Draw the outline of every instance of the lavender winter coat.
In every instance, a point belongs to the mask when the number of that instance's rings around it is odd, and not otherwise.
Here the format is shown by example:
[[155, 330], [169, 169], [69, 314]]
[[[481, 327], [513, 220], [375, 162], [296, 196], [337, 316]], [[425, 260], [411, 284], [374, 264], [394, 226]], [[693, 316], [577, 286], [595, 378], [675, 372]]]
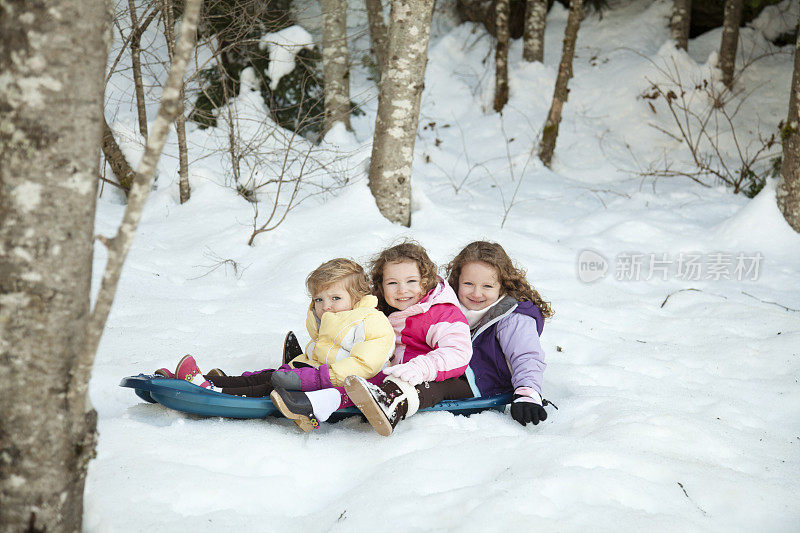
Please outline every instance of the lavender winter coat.
[[540, 309], [532, 302], [519, 302], [509, 296], [504, 296], [501, 301], [492, 308], [472, 330], [473, 356], [468, 369], [465, 373], [476, 396], [489, 396], [513, 391], [519, 387], [530, 387], [541, 394], [542, 378], [546, 365], [539, 337], [543, 329], [544, 321]]

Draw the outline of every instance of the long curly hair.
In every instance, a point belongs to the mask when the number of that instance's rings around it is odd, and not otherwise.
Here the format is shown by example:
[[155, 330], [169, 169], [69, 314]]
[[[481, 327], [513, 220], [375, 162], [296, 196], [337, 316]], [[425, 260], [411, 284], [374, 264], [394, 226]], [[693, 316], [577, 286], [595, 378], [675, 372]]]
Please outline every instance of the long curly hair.
[[407, 240], [383, 250], [370, 262], [370, 274], [372, 286], [372, 292], [379, 300], [378, 308], [383, 312], [387, 312], [389, 308], [384, 296], [382, 287], [383, 279], [383, 271], [386, 264], [398, 262], [409, 261], [416, 263], [420, 274], [420, 283], [424, 295], [438, 284], [437, 268], [423, 247], [414, 241]]
[[486, 241], [475, 241], [464, 247], [446, 267], [447, 281], [458, 294], [458, 283], [462, 268], [467, 264], [473, 262], [482, 262], [490, 265], [496, 269], [501, 286], [501, 294], [508, 295], [519, 301], [530, 301], [538, 306], [544, 318], [550, 318], [553, 314], [551, 307], [532, 286], [527, 282], [525, 270], [515, 265], [500, 244]]

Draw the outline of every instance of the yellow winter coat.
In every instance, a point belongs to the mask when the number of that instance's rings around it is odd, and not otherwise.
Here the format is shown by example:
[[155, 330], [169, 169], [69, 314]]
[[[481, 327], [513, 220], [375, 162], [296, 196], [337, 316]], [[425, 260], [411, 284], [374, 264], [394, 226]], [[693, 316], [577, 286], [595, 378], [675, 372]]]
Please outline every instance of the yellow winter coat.
[[306, 326], [312, 340], [306, 347], [305, 353], [297, 357], [289, 363], [293, 366], [298, 362], [317, 367], [325, 364], [329, 365], [330, 380], [334, 386], [343, 386], [344, 379], [350, 375], [356, 375], [367, 379], [376, 375], [385, 365], [394, 351], [395, 343], [395, 334], [393, 328], [384, 314], [376, 309], [378, 299], [372, 295], [367, 295], [354, 305], [353, 310], [334, 313], [329, 311], [323, 315], [321, 320], [315, 315], [312, 302], [308, 311]]

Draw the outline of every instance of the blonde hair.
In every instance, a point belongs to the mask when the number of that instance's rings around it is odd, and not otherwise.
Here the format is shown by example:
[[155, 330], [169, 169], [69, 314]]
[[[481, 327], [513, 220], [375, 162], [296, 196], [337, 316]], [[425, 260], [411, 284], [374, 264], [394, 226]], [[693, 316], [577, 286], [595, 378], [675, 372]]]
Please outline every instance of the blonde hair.
[[420, 284], [424, 294], [426, 294], [437, 285], [438, 281], [436, 265], [430, 259], [425, 249], [415, 241], [407, 240], [399, 244], [382, 250], [370, 263], [370, 274], [372, 282], [372, 293], [378, 297], [379, 303], [378, 308], [385, 312], [389, 309], [385, 299], [382, 288], [383, 276], [383, 270], [386, 264], [407, 261], [414, 262], [417, 266], [420, 273]]
[[545, 301], [537, 291], [527, 282], [525, 270], [515, 265], [500, 244], [486, 241], [477, 241], [466, 245], [446, 267], [447, 279], [453, 289], [458, 293], [458, 283], [462, 268], [467, 264], [473, 262], [482, 262], [488, 264], [496, 269], [501, 287], [501, 293], [506, 294], [519, 301], [530, 301], [538, 306], [544, 318], [552, 317], [553, 313], [549, 303]]
[[306, 288], [312, 297], [330, 286], [339, 282], [343, 282], [346, 290], [350, 296], [353, 304], [357, 303], [366, 295], [370, 293], [369, 280], [362, 266], [350, 259], [344, 258], [335, 258], [322, 264], [309, 274], [306, 280]]

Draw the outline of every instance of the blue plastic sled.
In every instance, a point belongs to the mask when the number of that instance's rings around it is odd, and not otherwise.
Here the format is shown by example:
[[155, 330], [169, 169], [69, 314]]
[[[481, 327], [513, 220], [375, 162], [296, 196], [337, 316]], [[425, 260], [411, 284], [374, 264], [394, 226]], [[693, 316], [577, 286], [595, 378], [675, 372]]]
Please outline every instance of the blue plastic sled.
[[[136, 396], [150, 403], [159, 403], [174, 410], [204, 416], [215, 416], [244, 419], [263, 418], [270, 416], [282, 416], [279, 411], [268, 397], [257, 398], [228, 395], [208, 390], [183, 380], [169, 379], [152, 375], [140, 374], [121, 379], [120, 386], [134, 389]], [[511, 402], [513, 395], [509, 393], [485, 398], [472, 398], [460, 400], [446, 400], [434, 406], [420, 411], [448, 411], [455, 414], [468, 415], [490, 409], [503, 412], [506, 405]], [[362, 414], [356, 407], [348, 407], [335, 412], [331, 418], [333, 421], [350, 416]]]

